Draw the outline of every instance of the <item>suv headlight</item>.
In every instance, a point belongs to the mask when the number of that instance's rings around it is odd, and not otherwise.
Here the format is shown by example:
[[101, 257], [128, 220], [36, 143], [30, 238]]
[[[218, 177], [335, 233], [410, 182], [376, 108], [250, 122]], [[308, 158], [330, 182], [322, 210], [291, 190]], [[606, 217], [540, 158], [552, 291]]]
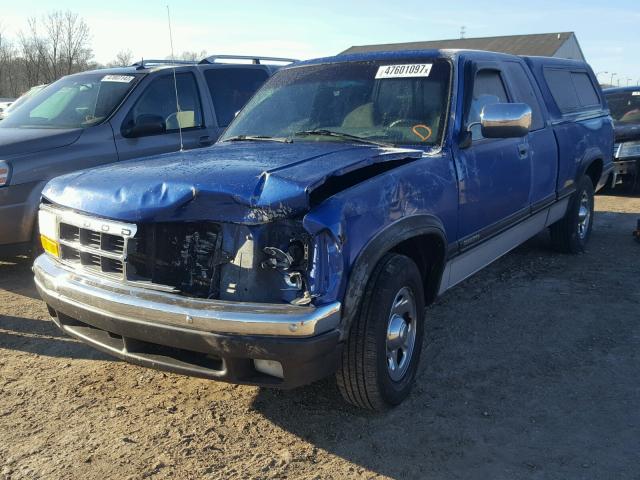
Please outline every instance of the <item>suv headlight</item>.
[[5, 161], [0, 161], [0, 187], [2, 187], [8, 185], [9, 183], [11, 172], [11, 168], [9, 164]]

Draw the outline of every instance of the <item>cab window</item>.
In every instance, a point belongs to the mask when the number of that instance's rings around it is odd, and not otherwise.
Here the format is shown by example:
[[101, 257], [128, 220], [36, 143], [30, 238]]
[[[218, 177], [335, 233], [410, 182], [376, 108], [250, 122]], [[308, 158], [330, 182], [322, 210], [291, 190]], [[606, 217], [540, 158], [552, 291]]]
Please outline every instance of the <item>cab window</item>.
[[268, 76], [267, 72], [261, 68], [250, 68], [237, 67], [233, 68], [215, 68], [204, 71], [204, 75], [211, 95], [215, 110], [217, 120], [220, 127], [226, 127], [232, 121], [236, 114], [248, 101], [262, 84], [267, 80]]

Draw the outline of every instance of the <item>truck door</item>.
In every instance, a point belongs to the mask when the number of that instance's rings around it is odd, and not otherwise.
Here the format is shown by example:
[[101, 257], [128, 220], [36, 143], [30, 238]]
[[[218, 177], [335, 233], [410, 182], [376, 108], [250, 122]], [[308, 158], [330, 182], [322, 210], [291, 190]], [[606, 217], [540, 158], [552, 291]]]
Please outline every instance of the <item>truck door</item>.
[[556, 184], [558, 176], [558, 149], [553, 130], [547, 127], [546, 122], [547, 115], [541, 101], [542, 97], [537, 86], [533, 81], [532, 77], [525, 64], [514, 61], [503, 62], [509, 74], [507, 79], [516, 102], [524, 103], [530, 106], [532, 110], [532, 123], [528, 137], [531, 168], [531, 196], [530, 200], [533, 212], [540, 209], [555, 201], [556, 197]]
[[[182, 129], [182, 142], [186, 150], [208, 145], [212, 142], [210, 134], [205, 126], [201, 99], [196, 80], [192, 72], [181, 72], [176, 74], [176, 83], [175, 85], [172, 71], [167, 72], [152, 79], [125, 114], [113, 118], [112, 125], [119, 159], [123, 160], [180, 150], [180, 137], [179, 124]], [[162, 124], [161, 130], [151, 127], [146, 131], [132, 133], [134, 126], [146, 123]], [[176, 84], [177, 85], [179, 112], [176, 101]]]
[[[462, 247], [470, 245], [499, 231], [527, 215], [530, 207], [531, 169], [529, 153], [529, 145], [526, 137], [500, 139], [484, 138], [481, 133], [480, 124], [471, 127], [471, 142], [464, 148], [460, 148], [455, 155], [459, 176], [459, 233]], [[463, 128], [480, 121], [480, 115], [484, 106], [489, 104], [513, 102], [513, 96], [508, 90], [501, 62], [489, 62], [475, 66], [474, 80], [470, 98], [466, 98]]]

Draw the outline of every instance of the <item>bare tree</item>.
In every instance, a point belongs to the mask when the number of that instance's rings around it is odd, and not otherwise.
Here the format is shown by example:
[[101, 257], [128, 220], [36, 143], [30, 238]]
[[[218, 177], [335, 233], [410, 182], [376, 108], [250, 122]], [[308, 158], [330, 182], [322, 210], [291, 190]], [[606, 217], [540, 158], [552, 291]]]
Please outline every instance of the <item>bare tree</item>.
[[0, 24], [0, 96], [18, 97], [19, 93], [19, 81], [18, 74], [19, 70], [16, 64], [16, 51], [14, 46], [4, 34]]
[[206, 57], [208, 53], [204, 50], [203, 50], [199, 52], [193, 51], [185, 51], [180, 54], [176, 57], [177, 60], [198, 61], [199, 61]]
[[128, 50], [122, 50], [117, 53], [115, 59], [107, 64], [107, 66], [112, 67], [123, 67], [128, 66], [132, 64], [133, 54], [131, 50], [127, 49]]
[[85, 21], [76, 14], [66, 10], [63, 15], [58, 12], [53, 14], [57, 16], [57, 21], [62, 23], [61, 57], [65, 67], [64, 74], [67, 75], [78, 71], [86, 67], [92, 56], [92, 52], [89, 46], [90, 35], [88, 26]]
[[19, 32], [14, 42], [9, 42], [0, 29], [0, 93], [4, 95], [11, 91], [12, 96], [22, 93], [35, 85], [52, 82], [63, 76], [97, 66], [92, 61], [92, 51], [90, 45], [90, 32], [87, 24], [79, 15], [69, 11], [53, 11], [40, 17], [27, 18], [26, 28]]

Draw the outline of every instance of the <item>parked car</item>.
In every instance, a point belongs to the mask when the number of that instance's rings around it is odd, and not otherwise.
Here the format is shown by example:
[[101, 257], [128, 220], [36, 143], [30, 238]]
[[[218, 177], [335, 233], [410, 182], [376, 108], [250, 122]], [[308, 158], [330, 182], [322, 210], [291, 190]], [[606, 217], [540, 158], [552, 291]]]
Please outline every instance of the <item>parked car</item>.
[[15, 99], [4, 98], [0, 98], [0, 119], [2, 119], [2, 116], [5, 111], [14, 103]]
[[0, 120], [6, 119], [5, 118], [20, 105], [26, 101], [26, 100], [40, 91], [47, 85], [42, 83], [42, 85], [38, 85], [31, 88], [17, 99], [11, 103], [4, 109], [0, 106]]
[[516, 56], [479, 51], [427, 50], [348, 55], [303, 62], [280, 71], [257, 92], [214, 147], [98, 168], [53, 179], [44, 190], [39, 222], [45, 253], [34, 263], [35, 283], [55, 323], [66, 333], [110, 354], [140, 365], [235, 383], [292, 388], [335, 373], [344, 399], [363, 408], [382, 409], [402, 402], [414, 382], [423, 341], [425, 306], [443, 293], [548, 226], [554, 244], [565, 253], [584, 250], [594, 222], [593, 196], [612, 171], [613, 128], [601, 90], [589, 65], [578, 61]]
[[[108, 163], [184, 149], [192, 149], [211, 145], [238, 111], [264, 81], [284, 64], [293, 60], [255, 57], [211, 56], [198, 63], [149, 60], [124, 68], [103, 69], [71, 75], [58, 80], [27, 100], [0, 123], [0, 258], [27, 252], [34, 246], [36, 216], [42, 188], [49, 179], [61, 174]], [[249, 64], [228, 63], [237, 59], [253, 62]]]
[[622, 183], [636, 184], [640, 173], [640, 86], [604, 89], [604, 93], [614, 122], [615, 137], [614, 160], [615, 167], [612, 179], [611, 186]]

